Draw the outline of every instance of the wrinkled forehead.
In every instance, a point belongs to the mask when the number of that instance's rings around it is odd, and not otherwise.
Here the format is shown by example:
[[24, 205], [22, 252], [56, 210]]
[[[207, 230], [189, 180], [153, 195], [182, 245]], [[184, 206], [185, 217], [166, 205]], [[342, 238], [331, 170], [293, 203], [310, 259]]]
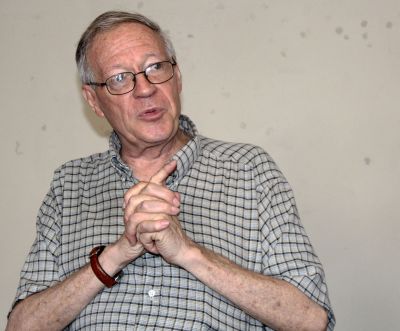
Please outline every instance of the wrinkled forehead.
[[99, 64], [114, 57], [114, 58], [121, 54], [129, 53], [130, 51], [134, 55], [140, 57], [142, 52], [146, 55], [145, 53], [151, 53], [163, 55], [167, 55], [166, 46], [158, 32], [154, 31], [145, 25], [138, 23], [123, 23], [109, 30], [101, 32], [94, 38], [88, 50], [88, 59], [90, 64], [95, 65], [96, 61]]

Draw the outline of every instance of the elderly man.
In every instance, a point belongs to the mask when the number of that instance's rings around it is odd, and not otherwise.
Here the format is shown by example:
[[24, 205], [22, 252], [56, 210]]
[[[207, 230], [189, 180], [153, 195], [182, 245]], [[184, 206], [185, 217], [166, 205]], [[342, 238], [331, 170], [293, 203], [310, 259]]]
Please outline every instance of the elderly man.
[[107, 152], [68, 162], [58, 169], [37, 217], [37, 236], [23, 268], [14, 306], [9, 317], [8, 330], [154, 330], [316, 330], [333, 329], [335, 321], [330, 305], [322, 267], [299, 220], [292, 192], [287, 182], [270, 157], [261, 149], [252, 145], [227, 143], [200, 136], [189, 118], [181, 114], [180, 94], [182, 87], [181, 76], [172, 44], [156, 24], [142, 15], [122, 12], [105, 12], [87, 28], [78, 45], [76, 58], [83, 84], [83, 95], [97, 116], [105, 117], [114, 130], [110, 138], [110, 148]]

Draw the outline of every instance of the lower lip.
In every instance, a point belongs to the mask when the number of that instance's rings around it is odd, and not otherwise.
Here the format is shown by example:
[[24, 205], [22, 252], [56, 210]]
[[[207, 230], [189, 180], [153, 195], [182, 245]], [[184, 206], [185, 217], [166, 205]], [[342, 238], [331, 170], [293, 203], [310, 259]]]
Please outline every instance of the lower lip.
[[164, 111], [160, 109], [156, 109], [152, 111], [147, 111], [139, 115], [139, 119], [147, 121], [154, 121], [159, 119], [163, 116], [164, 112]]

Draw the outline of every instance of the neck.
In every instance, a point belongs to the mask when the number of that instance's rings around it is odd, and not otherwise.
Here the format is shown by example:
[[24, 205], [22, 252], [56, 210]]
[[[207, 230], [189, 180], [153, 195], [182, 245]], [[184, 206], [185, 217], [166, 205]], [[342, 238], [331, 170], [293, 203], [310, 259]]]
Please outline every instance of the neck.
[[135, 178], [141, 181], [147, 181], [168, 161], [175, 155], [177, 151], [183, 147], [187, 143], [190, 138], [183, 131], [179, 130], [174, 137], [168, 141], [161, 144], [146, 146], [141, 148], [133, 147], [129, 148], [129, 145], [122, 143], [121, 156], [123, 160], [133, 171]]

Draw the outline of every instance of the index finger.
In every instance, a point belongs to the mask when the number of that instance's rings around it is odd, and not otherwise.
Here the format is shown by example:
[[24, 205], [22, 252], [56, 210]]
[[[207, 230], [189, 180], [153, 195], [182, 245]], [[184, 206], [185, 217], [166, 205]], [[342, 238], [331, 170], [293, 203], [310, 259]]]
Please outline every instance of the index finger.
[[167, 163], [156, 173], [150, 178], [150, 182], [153, 183], [160, 184], [158, 185], [163, 185], [165, 182], [168, 176], [175, 170], [177, 165], [177, 161], [176, 160], [172, 160]]

